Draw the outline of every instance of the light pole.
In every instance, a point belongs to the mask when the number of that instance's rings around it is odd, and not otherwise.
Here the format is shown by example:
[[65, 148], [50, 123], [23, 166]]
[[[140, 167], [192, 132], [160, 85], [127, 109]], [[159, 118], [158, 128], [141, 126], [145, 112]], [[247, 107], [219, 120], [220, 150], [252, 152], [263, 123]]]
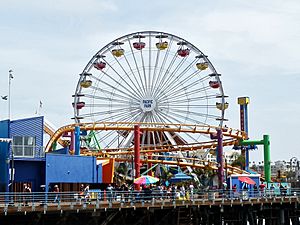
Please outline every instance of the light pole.
[[10, 113], [11, 109], [11, 81], [13, 78], [13, 74], [12, 76], [13, 71], [11, 70], [9, 70], [9, 85], [8, 100], [8, 118], [10, 121], [11, 117], [11, 111]]

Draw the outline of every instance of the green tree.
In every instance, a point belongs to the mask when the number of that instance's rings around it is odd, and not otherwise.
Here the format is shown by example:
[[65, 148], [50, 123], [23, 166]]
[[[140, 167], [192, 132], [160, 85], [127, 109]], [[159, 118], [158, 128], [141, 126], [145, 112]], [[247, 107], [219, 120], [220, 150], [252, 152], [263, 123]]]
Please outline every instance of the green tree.
[[234, 154], [234, 156], [235, 160], [233, 161], [231, 165], [235, 167], [240, 167], [242, 170], [245, 164], [245, 157], [242, 155], [238, 153], [236, 154]]

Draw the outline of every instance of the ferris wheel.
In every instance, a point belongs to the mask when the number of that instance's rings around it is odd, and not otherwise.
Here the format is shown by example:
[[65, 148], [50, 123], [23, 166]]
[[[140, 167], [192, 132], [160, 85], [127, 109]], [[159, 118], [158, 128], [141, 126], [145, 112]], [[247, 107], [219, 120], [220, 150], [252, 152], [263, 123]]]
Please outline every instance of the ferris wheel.
[[[173, 126], [169, 124], [193, 124], [222, 126], [224, 119], [224, 113], [229, 104], [225, 102], [225, 97], [220, 76], [206, 55], [192, 44], [185, 40], [169, 33], [153, 31], [144, 31], [125, 35], [107, 44], [94, 55], [88, 63], [81, 74], [73, 97], [74, 117], [76, 123], [85, 122], [97, 122], [101, 121], [112, 122], [142, 123], [141, 126]], [[152, 131], [141, 134], [141, 145], [147, 146], [164, 145], [174, 145], [196, 143], [208, 139], [202, 135]], [[129, 147], [133, 145], [133, 132], [107, 131], [102, 131], [98, 134], [92, 133], [99, 148], [106, 148]]]

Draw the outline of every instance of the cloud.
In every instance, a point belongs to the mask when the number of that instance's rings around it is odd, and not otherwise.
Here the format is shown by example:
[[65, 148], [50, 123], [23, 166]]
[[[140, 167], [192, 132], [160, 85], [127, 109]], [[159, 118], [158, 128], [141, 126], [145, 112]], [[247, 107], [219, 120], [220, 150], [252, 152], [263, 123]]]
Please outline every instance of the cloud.
[[42, 1], [36, 0], [30, 0], [24, 1], [12, 0], [8, 2], [2, 0], [0, 4], [1, 8], [5, 8], [6, 10], [21, 11], [26, 11], [38, 13], [72, 13], [70, 14], [79, 13], [84, 14], [97, 12], [98, 13], [110, 11], [115, 11], [119, 9], [113, 0], [87, 0], [83, 1], [61, 0]]
[[[119, 0], [103, 1], [98, 0], [76, 1], [66, 0], [42, 1], [34, 0], [22, 1], [13, 0], [9, 1], [0, 1], [0, 52], [1, 96], [8, 92], [8, 70], [13, 68], [15, 76], [12, 86], [12, 111], [14, 116], [20, 117], [33, 114], [41, 99], [43, 103], [43, 110], [48, 119], [57, 126], [69, 123], [73, 113], [72, 98], [80, 73], [94, 54], [104, 46], [115, 39], [129, 33], [145, 30], [155, 30], [167, 32], [182, 37], [196, 46], [207, 55], [216, 68], [222, 75], [221, 77], [230, 105], [226, 115], [229, 119], [228, 125], [239, 128], [239, 108], [235, 99], [240, 96], [250, 96], [249, 115], [249, 125], [252, 138], [259, 139], [265, 133], [270, 133], [272, 141], [272, 155], [277, 158], [289, 156], [282, 154], [282, 149], [291, 149], [290, 155], [297, 154], [293, 145], [289, 143], [290, 134], [283, 129], [295, 132], [299, 125], [297, 116], [300, 112], [299, 96], [300, 68], [299, 46], [300, 30], [300, 4], [298, 0], [285, 1], [281, 0], [251, 1], [233, 0], [225, 1], [217, 0], [208, 2], [192, 0], [183, 4], [182, 1], [123, 1]], [[7, 116], [7, 102], [0, 101], [0, 120]]]

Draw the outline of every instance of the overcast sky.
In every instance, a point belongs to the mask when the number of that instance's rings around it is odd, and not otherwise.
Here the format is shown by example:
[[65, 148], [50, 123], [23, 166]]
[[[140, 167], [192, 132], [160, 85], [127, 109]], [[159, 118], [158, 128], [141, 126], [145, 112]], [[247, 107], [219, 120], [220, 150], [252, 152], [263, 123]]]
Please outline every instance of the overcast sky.
[[[271, 161], [282, 159], [288, 160], [294, 156], [300, 158], [298, 141], [300, 122], [300, 87], [300, 0], [254, 0], [250, 1], [238, 0], [215, 0], [209, 1], [195, 0], [183, 1], [175, 0], [155, 1], [87, 0], [83, 1], [65, 0], [28, 0], [24, 1], [14, 0], [0, 0], [0, 95], [8, 95], [8, 71], [12, 68], [14, 77], [11, 86], [11, 113], [13, 119], [33, 116], [42, 100], [42, 114], [50, 121], [58, 127], [72, 122], [72, 97], [81, 72], [93, 55], [102, 47], [118, 37], [137, 31], [151, 30], [168, 32], [188, 40], [206, 54], [218, 72], [222, 74], [221, 79], [230, 104], [225, 116], [229, 119], [227, 125], [234, 128], [239, 128], [239, 107], [237, 103], [237, 96], [249, 96], [251, 102], [249, 106], [249, 134], [252, 139], [262, 139], [263, 134], [269, 134], [271, 139]], [[8, 101], [0, 100], [0, 119], [6, 119], [8, 114]], [[263, 151], [261, 146], [258, 151], [251, 153], [251, 161], [263, 161]]]

